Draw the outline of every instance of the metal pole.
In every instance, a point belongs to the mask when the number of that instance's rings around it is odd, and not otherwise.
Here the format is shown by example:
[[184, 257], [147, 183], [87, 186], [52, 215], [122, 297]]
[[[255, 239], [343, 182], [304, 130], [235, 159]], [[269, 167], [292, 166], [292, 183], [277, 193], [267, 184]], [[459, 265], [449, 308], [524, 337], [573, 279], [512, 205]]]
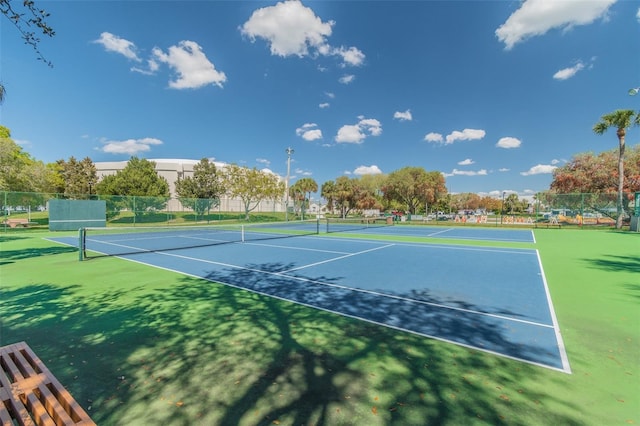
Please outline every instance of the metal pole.
[[501, 213], [500, 222], [501, 226], [503, 223], [504, 207], [504, 203], [505, 191], [503, 191], [502, 196]]
[[288, 147], [285, 151], [287, 154], [287, 172], [285, 186], [286, 193], [285, 195], [286, 199], [285, 208], [285, 221], [288, 221], [288, 217], [289, 197], [289, 188], [290, 168], [291, 156], [294, 152], [293, 148]]

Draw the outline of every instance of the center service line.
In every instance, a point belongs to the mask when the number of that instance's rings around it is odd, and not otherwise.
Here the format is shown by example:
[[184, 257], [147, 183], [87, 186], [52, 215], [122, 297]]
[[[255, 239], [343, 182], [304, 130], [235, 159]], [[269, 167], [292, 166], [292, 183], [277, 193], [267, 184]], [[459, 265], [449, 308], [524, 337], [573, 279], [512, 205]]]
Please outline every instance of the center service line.
[[279, 272], [279, 274], [285, 274], [294, 271], [314, 266], [339, 260], [350, 257], [359, 255], [378, 250], [383, 249], [394, 246], [396, 244], [389, 244], [383, 246], [377, 247], [370, 249], [337, 257], [306, 265]]

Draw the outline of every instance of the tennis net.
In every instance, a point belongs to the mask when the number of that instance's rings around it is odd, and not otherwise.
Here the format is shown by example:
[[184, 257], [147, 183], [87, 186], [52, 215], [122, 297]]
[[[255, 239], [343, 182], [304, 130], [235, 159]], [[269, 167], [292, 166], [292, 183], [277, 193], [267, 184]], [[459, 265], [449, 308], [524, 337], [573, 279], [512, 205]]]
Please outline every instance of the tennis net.
[[392, 226], [393, 222], [386, 217], [363, 217], [359, 218], [326, 218], [326, 232], [329, 233], [342, 232], [366, 229], [371, 228], [377, 228], [381, 227]]
[[96, 257], [126, 255], [140, 253], [165, 251], [210, 246], [224, 244], [312, 235], [319, 233], [319, 222], [316, 218], [312, 220], [245, 224], [234, 224], [195, 226], [135, 227], [88, 227], [80, 229], [79, 234], [80, 260]]

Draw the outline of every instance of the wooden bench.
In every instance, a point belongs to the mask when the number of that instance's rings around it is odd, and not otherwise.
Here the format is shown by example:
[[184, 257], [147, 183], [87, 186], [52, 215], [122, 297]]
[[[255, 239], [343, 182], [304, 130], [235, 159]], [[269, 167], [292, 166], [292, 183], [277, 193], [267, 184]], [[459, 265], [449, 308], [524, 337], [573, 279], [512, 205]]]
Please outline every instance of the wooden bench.
[[16, 228], [16, 227], [20, 226], [24, 228], [28, 227], [28, 226], [37, 224], [37, 222], [32, 222], [25, 218], [16, 218], [14, 219], [6, 219], [3, 223], [8, 226], [12, 228]]
[[68, 391], [64, 388], [25, 342], [0, 347], [0, 424], [5, 425], [22, 425], [26, 426], [37, 425], [65, 426], [76, 425], [86, 426], [95, 424], [88, 415], [73, 398]]

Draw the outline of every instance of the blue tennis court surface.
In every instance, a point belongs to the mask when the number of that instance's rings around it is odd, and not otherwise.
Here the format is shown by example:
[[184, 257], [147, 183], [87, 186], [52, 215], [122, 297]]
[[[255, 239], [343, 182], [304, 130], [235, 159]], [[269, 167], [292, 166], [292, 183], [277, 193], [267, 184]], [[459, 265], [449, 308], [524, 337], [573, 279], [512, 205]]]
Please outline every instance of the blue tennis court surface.
[[[538, 254], [535, 249], [509, 249], [436, 244], [416, 244], [318, 236], [224, 244], [216, 246], [187, 248], [176, 250], [132, 253], [121, 256], [125, 259], [174, 271], [404, 331], [453, 343], [564, 372], [571, 372]], [[129, 237], [109, 235], [109, 240], [88, 239], [86, 248], [109, 254], [109, 247], [114, 247], [117, 254], [123, 244], [130, 249], [136, 242]], [[75, 238], [54, 238], [59, 242], [76, 246]], [[394, 231], [405, 227], [392, 227]]]

